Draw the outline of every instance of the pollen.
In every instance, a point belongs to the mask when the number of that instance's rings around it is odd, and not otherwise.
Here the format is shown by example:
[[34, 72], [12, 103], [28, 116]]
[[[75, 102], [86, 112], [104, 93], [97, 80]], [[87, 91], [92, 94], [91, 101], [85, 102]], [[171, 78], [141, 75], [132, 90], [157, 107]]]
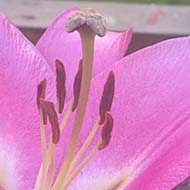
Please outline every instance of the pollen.
[[113, 119], [110, 113], [108, 112], [106, 112], [105, 115], [105, 121], [103, 126], [101, 135], [102, 139], [102, 142], [98, 148], [100, 150], [101, 150], [108, 146], [109, 143], [111, 138], [111, 134], [113, 127]]
[[100, 119], [100, 124], [103, 124], [105, 120], [105, 118], [106, 112], [111, 110], [112, 103], [113, 101], [115, 86], [115, 77], [113, 72], [111, 71], [109, 74], [109, 75], [105, 84], [104, 87], [100, 103], [99, 108], [99, 112], [101, 120]]
[[62, 113], [64, 106], [65, 99], [66, 95], [66, 88], [65, 84], [66, 80], [66, 76], [65, 69], [63, 64], [60, 60], [56, 60], [55, 62], [56, 68], [56, 81], [57, 97], [57, 108], [59, 113]]
[[48, 116], [49, 120], [51, 124], [53, 137], [53, 143], [56, 144], [58, 143], [60, 135], [60, 131], [58, 121], [58, 117], [54, 107], [54, 104], [51, 102], [46, 101], [42, 99], [41, 98], [40, 103], [41, 107], [43, 108]]
[[78, 104], [80, 92], [81, 87], [82, 73], [82, 60], [80, 60], [79, 65], [79, 67], [77, 73], [75, 77], [73, 88], [74, 96], [74, 100], [72, 110], [73, 111], [75, 110]]
[[[43, 79], [39, 84], [37, 87], [37, 96], [36, 100], [38, 109], [40, 110], [40, 100], [41, 98], [44, 99], [46, 94], [46, 92], [47, 80], [45, 79]], [[42, 109], [43, 120], [44, 124], [47, 124], [47, 116], [44, 110]]]

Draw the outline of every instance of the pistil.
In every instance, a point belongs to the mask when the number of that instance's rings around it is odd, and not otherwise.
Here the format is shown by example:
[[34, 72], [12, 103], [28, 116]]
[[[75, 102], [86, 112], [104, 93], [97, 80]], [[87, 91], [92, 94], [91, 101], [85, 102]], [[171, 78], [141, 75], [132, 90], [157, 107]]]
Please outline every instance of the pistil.
[[94, 44], [95, 36], [96, 34], [104, 36], [106, 32], [104, 19], [91, 10], [86, 10], [88, 11], [83, 11], [75, 13], [71, 16], [69, 21], [66, 26], [67, 31], [70, 32], [77, 30], [79, 33], [81, 38], [82, 48], [83, 61], [82, 66], [82, 76], [80, 92], [77, 109], [73, 125], [71, 136], [65, 158], [60, 170], [53, 189], [59, 189], [62, 185], [65, 178], [70, 167], [74, 154], [78, 140], [82, 125], [86, 109], [88, 98], [90, 87], [92, 71], [93, 62]]
[[[104, 88], [99, 108], [99, 115], [87, 138], [74, 158], [74, 155], [84, 118], [87, 105], [90, 88], [92, 74], [94, 46], [95, 35], [104, 36], [106, 31], [103, 17], [94, 10], [89, 10], [78, 11], [73, 14], [69, 20], [68, 24], [66, 26], [67, 31], [71, 32], [77, 30], [80, 34], [82, 46], [82, 58], [79, 64], [79, 68], [74, 81], [74, 96], [70, 102], [60, 125], [58, 121], [58, 114], [61, 114], [64, 108], [64, 104], [66, 92], [66, 88], [65, 84], [66, 76], [64, 66], [60, 61], [56, 60], [56, 95], [57, 99], [56, 110], [53, 102], [45, 100], [45, 96], [46, 80], [44, 80], [38, 85], [37, 104], [40, 111], [40, 123], [42, 151], [42, 162], [36, 184], [36, 190], [66, 190], [73, 179], [81, 170], [93, 157], [97, 151], [101, 150], [108, 146], [110, 141], [113, 124], [113, 119], [110, 111], [114, 95], [115, 79], [113, 72], [111, 71], [104, 86]], [[64, 130], [70, 115], [76, 110], [73, 126], [66, 153], [57, 176], [55, 176], [55, 165], [56, 145], [59, 141], [63, 128]], [[102, 133], [94, 147], [89, 152], [86, 157], [82, 160], [82, 158], [88, 149], [100, 125], [102, 125]], [[44, 124], [47, 124], [47, 117], [50, 123], [52, 131], [48, 145], [46, 141]]]

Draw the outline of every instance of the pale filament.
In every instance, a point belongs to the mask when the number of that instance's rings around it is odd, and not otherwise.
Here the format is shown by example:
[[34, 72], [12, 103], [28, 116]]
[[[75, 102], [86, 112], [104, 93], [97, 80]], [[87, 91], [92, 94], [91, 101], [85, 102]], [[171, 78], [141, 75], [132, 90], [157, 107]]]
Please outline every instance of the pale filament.
[[[73, 110], [72, 110], [74, 103], [74, 97], [70, 102], [60, 125], [57, 122], [57, 114], [54, 113], [54, 104], [52, 108], [54, 115], [50, 117], [50, 122], [56, 118], [56, 132], [52, 131], [48, 147], [46, 145], [45, 133], [43, 123], [43, 119], [42, 114], [40, 114], [41, 132], [42, 155], [43, 155], [42, 163], [37, 180], [36, 185], [37, 190], [67, 190], [67, 188], [74, 178], [92, 158], [100, 148], [104, 144], [105, 140], [103, 136], [99, 137], [98, 141], [94, 147], [89, 152], [85, 158], [83, 157], [92, 142], [100, 124], [100, 117], [98, 116], [92, 129], [84, 143], [80, 149], [75, 156], [75, 153], [84, 119], [87, 105], [91, 82], [92, 74], [93, 63], [94, 47], [95, 36], [97, 33], [102, 36], [105, 35], [106, 29], [105, 31], [103, 19], [95, 12], [88, 10], [89, 11], [84, 11], [81, 15], [84, 13], [89, 17], [86, 22], [91, 25], [83, 24], [76, 29], [80, 35], [82, 46], [82, 69], [80, 85], [79, 96], [71, 134], [64, 158], [58, 171], [57, 177], [55, 174], [55, 156], [56, 152], [55, 148], [60, 136], [64, 129]], [[57, 72], [62, 73], [59, 69], [64, 67], [58, 63], [57, 64], [60, 68], [57, 68]], [[57, 101], [56, 108], [57, 112], [58, 112], [60, 104]], [[78, 24], [76, 19], [72, 24]], [[58, 90], [63, 89], [61, 88], [57, 88]], [[79, 22], [81, 17], [79, 15]], [[54, 134], [55, 138], [52, 138]], [[75, 16], [78, 17], [77, 13]], [[55, 140], [56, 136], [58, 138]], [[55, 130], [53, 127], [52, 130]]]
[[70, 115], [72, 112], [73, 100], [72, 98], [71, 102], [70, 102], [66, 112], [65, 113], [64, 117], [60, 125], [60, 131], [62, 132], [66, 125]]
[[99, 116], [95, 123], [90, 133], [82, 146], [72, 161], [70, 166], [68, 174], [69, 173], [70, 173], [72, 169], [73, 169], [80, 159], [86, 150], [87, 150], [89, 146], [92, 141], [93, 137], [94, 137], [99, 126], [99, 120], [100, 122]]
[[[43, 120], [42, 110], [40, 110], [40, 132], [41, 138], [42, 156], [42, 161], [36, 182], [36, 189], [42, 189], [46, 190], [45, 187], [45, 181], [47, 181], [48, 182], [47, 187], [49, 187], [53, 181], [55, 166], [54, 159], [55, 161], [55, 146], [52, 142], [52, 135], [51, 135], [48, 147], [48, 150], [47, 148], [46, 141], [45, 130]], [[72, 110], [73, 100], [74, 99], [72, 99], [67, 109], [63, 118], [60, 127], [60, 129], [62, 132], [68, 120]], [[49, 176], [48, 175], [48, 180], [46, 180], [47, 176], [48, 169], [50, 166]], [[52, 165], [49, 166], [49, 163], [50, 164]]]
[[46, 157], [47, 151], [46, 141], [45, 130], [43, 120], [43, 116], [42, 109], [40, 109], [40, 129], [41, 141], [42, 157], [42, 162], [38, 176], [36, 181], [36, 185], [37, 189], [43, 189], [44, 187], [44, 183], [45, 183], [42, 179], [42, 178], [45, 174], [46, 173], [45, 170], [47, 163], [47, 155]]
[[[68, 172], [64, 182], [60, 189], [60, 190], [64, 190], [69, 184], [73, 179], [81, 170], [92, 158], [98, 150], [98, 148], [101, 143], [101, 137], [98, 142], [86, 157], [80, 164], [79, 161], [80, 159], [88, 148], [96, 133], [99, 126], [99, 124], [100, 118], [98, 117], [91, 131], [88, 136], [83, 145], [79, 150], [74, 159], [72, 160], [71, 165]], [[37, 180], [36, 185], [36, 189], [39, 190], [53, 190], [52, 187], [55, 171], [55, 146], [52, 142], [52, 138], [50, 136], [50, 139], [48, 147], [45, 152], [43, 161], [42, 162]], [[67, 123], [68, 120], [71, 112], [73, 100], [72, 100], [67, 109], [60, 125], [61, 132], [64, 128]], [[41, 123], [44, 128], [43, 123], [42, 118], [43, 120], [42, 114], [41, 117]], [[77, 164], [79, 165], [75, 168], [74, 168]], [[44, 142], [46, 141], [41, 141]]]
[[88, 163], [93, 157], [97, 152], [102, 140], [101, 137], [98, 141], [98, 142], [86, 157], [73, 171], [74, 172], [71, 172], [64, 182], [61, 189], [64, 190], [67, 188], [67, 187], [71, 182], [84, 167], [84, 165], [85, 167]]
[[81, 86], [79, 100], [73, 125], [72, 132], [68, 146], [64, 160], [59, 171], [59, 173], [55, 183], [53, 187], [54, 189], [58, 189], [61, 187], [70, 167], [74, 154], [78, 140], [84, 117], [87, 104], [90, 86], [92, 70], [93, 57], [94, 47], [94, 43], [95, 35], [93, 31], [86, 26], [86, 28], [81, 28], [81, 31], [79, 31], [81, 38], [82, 43], [83, 59], [83, 69]]
[[51, 187], [53, 183], [53, 179], [55, 171], [55, 146], [52, 142], [49, 146], [49, 154], [50, 160], [49, 171], [46, 184], [46, 188], [47, 190], [51, 190]]

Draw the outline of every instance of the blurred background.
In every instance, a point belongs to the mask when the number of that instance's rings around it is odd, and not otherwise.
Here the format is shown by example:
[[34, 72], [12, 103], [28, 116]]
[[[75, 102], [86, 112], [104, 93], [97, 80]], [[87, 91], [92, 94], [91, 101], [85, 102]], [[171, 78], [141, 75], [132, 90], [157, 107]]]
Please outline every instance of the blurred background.
[[[163, 4], [172, 4], [183, 5], [181, 4], [185, 5], [189, 5], [190, 4], [190, 0], [88, 0], [91, 1], [103, 1], [112, 2], [110, 1], [114, 2], [118, 2], [121, 1], [119, 2], [132, 3], [148, 3]], [[80, 1], [82, 0], [77, 0]]]
[[164, 40], [176, 37], [189, 36], [190, 32], [190, 0], [87, 0], [89, 1], [77, 0], [74, 1], [70, 0], [0, 0], [0, 11], [8, 17], [10, 21], [16, 25], [32, 43], [36, 44], [36, 43], [45, 30], [60, 13], [65, 9], [69, 7], [76, 6], [82, 8], [94, 8], [101, 12], [106, 18], [108, 25], [108, 29], [114, 31], [124, 31], [130, 28], [133, 28], [134, 32], [131, 45], [126, 53], [129, 54], [144, 47], [151, 45]]

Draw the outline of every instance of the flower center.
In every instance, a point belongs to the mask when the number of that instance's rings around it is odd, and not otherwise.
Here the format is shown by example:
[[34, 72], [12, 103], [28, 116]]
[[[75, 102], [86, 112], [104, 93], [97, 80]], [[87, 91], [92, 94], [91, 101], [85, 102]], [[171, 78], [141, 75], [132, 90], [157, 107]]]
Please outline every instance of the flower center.
[[[40, 117], [40, 130], [41, 138], [42, 162], [36, 182], [36, 190], [66, 190], [68, 186], [75, 177], [81, 170], [91, 159], [95, 155], [98, 150], [102, 150], [110, 143], [111, 133], [113, 126], [113, 119], [110, 111], [114, 94], [114, 86], [115, 82], [114, 73], [111, 71], [104, 86], [99, 108], [99, 115], [92, 129], [84, 143], [74, 157], [74, 155], [78, 141], [86, 110], [88, 99], [92, 75], [93, 61], [95, 35], [104, 36], [106, 31], [104, 18], [97, 12], [91, 9], [87, 9], [74, 12], [70, 17], [65, 27], [68, 32], [72, 32], [76, 30], [79, 32], [81, 38], [82, 48], [82, 58], [79, 64], [78, 72], [75, 77], [73, 88], [74, 96], [69, 105], [60, 124], [58, 121], [58, 114], [62, 113], [64, 109], [64, 105], [66, 94], [65, 82], [66, 78], [66, 73], [63, 64], [58, 60], [55, 61], [56, 71], [56, 91], [57, 99], [56, 106], [51, 102], [45, 100], [47, 80], [45, 79], [38, 84], [37, 93], [37, 105], [39, 109]], [[65, 127], [70, 115], [75, 112], [71, 135], [65, 155], [57, 175], [55, 173], [55, 162], [56, 146]], [[86, 151], [89, 147], [100, 125], [102, 125], [102, 133], [94, 147], [90, 151], [86, 157], [81, 161], [80, 161]], [[47, 125], [47, 119], [49, 120], [52, 130], [49, 142], [48, 144], [47, 142], [44, 125]]]

